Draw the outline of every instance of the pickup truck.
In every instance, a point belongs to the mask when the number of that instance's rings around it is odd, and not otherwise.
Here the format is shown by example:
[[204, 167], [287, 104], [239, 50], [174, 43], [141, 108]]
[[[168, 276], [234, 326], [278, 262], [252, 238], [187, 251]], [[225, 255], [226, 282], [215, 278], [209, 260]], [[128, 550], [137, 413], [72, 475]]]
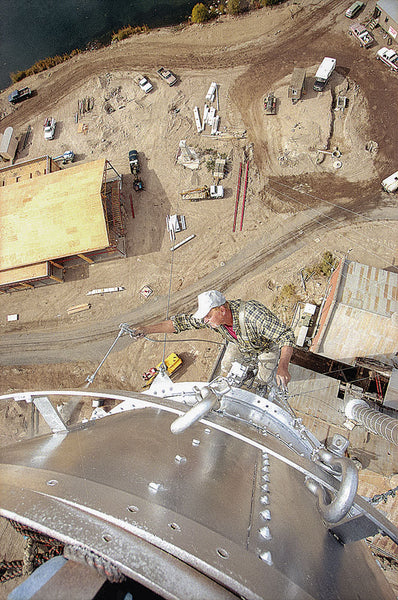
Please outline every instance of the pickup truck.
[[264, 107], [265, 113], [270, 115], [275, 114], [276, 114], [276, 99], [273, 92], [270, 92], [264, 99]]
[[171, 71], [166, 69], [162, 67], [160, 67], [157, 71], [158, 75], [170, 86], [172, 86], [177, 82], [177, 78], [176, 77]]
[[377, 52], [376, 59], [380, 60], [389, 66], [392, 70], [398, 71], [398, 54], [394, 50], [383, 47]]
[[50, 117], [45, 119], [44, 126], [44, 138], [47, 140], [51, 140], [54, 138], [56, 125], [56, 120], [53, 118], [51, 118]]
[[12, 104], [15, 104], [20, 102], [30, 97], [31, 97], [32, 93], [30, 87], [26, 87], [19, 90], [15, 90], [10, 93], [8, 97], [8, 101]]
[[153, 90], [153, 86], [151, 82], [145, 77], [141, 75], [138, 75], [134, 80], [136, 84], [140, 87], [140, 89], [146, 93], [148, 93]]
[[349, 29], [349, 34], [354, 36], [355, 38], [359, 40], [361, 46], [365, 48], [369, 48], [374, 44], [375, 40], [373, 36], [370, 33], [364, 26], [359, 23], [354, 23]]

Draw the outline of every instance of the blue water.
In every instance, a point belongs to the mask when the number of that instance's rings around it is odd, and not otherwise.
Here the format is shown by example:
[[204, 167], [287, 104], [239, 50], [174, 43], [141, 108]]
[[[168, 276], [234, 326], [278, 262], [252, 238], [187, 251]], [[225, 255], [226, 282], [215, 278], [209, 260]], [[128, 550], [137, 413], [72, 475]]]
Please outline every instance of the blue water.
[[133, 26], [146, 24], [151, 28], [179, 23], [185, 20], [191, 13], [196, 0], [0, 0], [0, 90], [11, 85], [10, 73], [26, 69], [40, 59], [69, 52], [76, 48], [84, 48], [89, 42], [102, 37], [127, 25]]

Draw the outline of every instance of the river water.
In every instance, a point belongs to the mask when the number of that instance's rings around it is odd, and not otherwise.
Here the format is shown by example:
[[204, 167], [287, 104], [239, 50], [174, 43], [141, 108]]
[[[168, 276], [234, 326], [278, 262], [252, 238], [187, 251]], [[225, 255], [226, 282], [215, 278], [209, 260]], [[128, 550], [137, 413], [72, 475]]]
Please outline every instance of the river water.
[[84, 48], [89, 42], [100, 38], [127, 25], [137, 26], [145, 24], [152, 28], [175, 24], [184, 21], [191, 13], [196, 0], [36, 0], [0, 0], [0, 90], [12, 84], [8, 74], [28, 68], [38, 60], [52, 56], [70, 52], [76, 48]]

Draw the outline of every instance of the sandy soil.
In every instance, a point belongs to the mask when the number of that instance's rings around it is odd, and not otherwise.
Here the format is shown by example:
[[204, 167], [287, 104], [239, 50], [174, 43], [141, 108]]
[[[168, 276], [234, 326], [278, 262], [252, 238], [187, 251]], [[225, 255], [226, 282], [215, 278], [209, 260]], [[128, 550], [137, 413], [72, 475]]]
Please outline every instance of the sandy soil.
[[[290, 2], [271, 10], [265, 9], [238, 18], [224, 17], [211, 25], [157, 30], [75, 58], [69, 62], [24, 81], [36, 92], [33, 98], [13, 109], [7, 104], [7, 91], [0, 95], [1, 131], [11, 124], [20, 137], [30, 125], [32, 132], [28, 146], [18, 154], [18, 161], [46, 154], [56, 156], [71, 148], [81, 162], [105, 156], [122, 175], [128, 258], [66, 269], [64, 284], [4, 295], [0, 299], [1, 392], [38, 387], [79, 387], [99, 362], [117, 334], [120, 322], [135, 324], [163, 318], [178, 311], [194, 309], [197, 292], [217, 286], [231, 297], [256, 298], [272, 306], [288, 321], [289, 309], [276, 301], [283, 284], [294, 283], [301, 298], [319, 301], [325, 288], [322, 281], [311, 281], [304, 296], [300, 280], [300, 269], [318, 261], [326, 248], [339, 257], [350, 251], [352, 259], [385, 268], [394, 264], [396, 254], [394, 239], [395, 199], [381, 192], [380, 180], [396, 168], [396, 114], [390, 111], [390, 98], [397, 90], [398, 78], [374, 59], [377, 48], [384, 42], [379, 33], [378, 46], [365, 52], [347, 34], [348, 23], [344, 16], [345, 1]], [[98, 374], [95, 386], [140, 389], [142, 372], [161, 359], [164, 345], [145, 342], [131, 344], [124, 337]], [[214, 335], [202, 332], [200, 336], [181, 336], [166, 346], [184, 355], [184, 368], [178, 376], [190, 380], [206, 377], [218, 350]], [[181, 200], [180, 191], [214, 182], [206, 163], [220, 155], [228, 157], [224, 199], [193, 203]], [[203, 134], [197, 134], [192, 108], [197, 105], [202, 111], [210, 81], [219, 83], [220, 131], [227, 137], [212, 138], [208, 127]], [[232, 231], [239, 165], [246, 159], [250, 161], [244, 222], [240, 232], [241, 208], [239, 204], [237, 232]], [[312, 92], [313, 76], [325, 53], [336, 57], [338, 66], [325, 93]], [[177, 235], [177, 242], [194, 233], [196, 238], [173, 253], [165, 224], [166, 214], [184, 214], [188, 230]], [[307, 69], [306, 90], [302, 100], [294, 106], [286, 97], [292, 67], [301, 65]], [[127, 156], [130, 148], [139, 150], [145, 191], [134, 194]], [[115, 286], [125, 286], [125, 292], [90, 297], [91, 310], [69, 317], [66, 308], [87, 301], [87, 290]], [[200, 157], [200, 169], [192, 170], [175, 163], [180, 140], [184, 140]], [[179, 83], [171, 89], [154, 74], [159, 65], [170, 67], [178, 76]], [[54, 141], [43, 140], [42, 123], [49, 114], [58, 120]], [[277, 115], [265, 116], [262, 101], [271, 89], [278, 98]], [[138, 72], [148, 75], [155, 88], [146, 96], [133, 81]], [[75, 120], [79, 99], [94, 98], [94, 109]], [[321, 163], [318, 149], [341, 151], [339, 169], [327, 153]], [[333, 110], [339, 92], [349, 98], [345, 112]], [[138, 292], [144, 284], [153, 288], [153, 295], [145, 301]], [[19, 313], [19, 322], [9, 323], [5, 318], [12, 313]], [[373, 139], [377, 151], [368, 152], [365, 145]], [[208, 340], [200, 343], [182, 341], [184, 337]], [[131, 213], [130, 195], [133, 199], [135, 219]], [[78, 133], [81, 125], [86, 125], [86, 133]]]

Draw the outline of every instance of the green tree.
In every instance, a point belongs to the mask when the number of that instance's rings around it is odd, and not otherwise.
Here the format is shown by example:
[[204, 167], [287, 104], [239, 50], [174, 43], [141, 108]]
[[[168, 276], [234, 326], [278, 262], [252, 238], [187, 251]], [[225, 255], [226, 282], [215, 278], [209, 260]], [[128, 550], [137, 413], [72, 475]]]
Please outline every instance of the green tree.
[[236, 15], [242, 12], [243, 11], [242, 0], [228, 0], [227, 11], [229, 14]]
[[198, 3], [192, 8], [191, 19], [192, 23], [202, 23], [208, 20], [209, 16], [209, 12], [206, 6], [202, 3]]

